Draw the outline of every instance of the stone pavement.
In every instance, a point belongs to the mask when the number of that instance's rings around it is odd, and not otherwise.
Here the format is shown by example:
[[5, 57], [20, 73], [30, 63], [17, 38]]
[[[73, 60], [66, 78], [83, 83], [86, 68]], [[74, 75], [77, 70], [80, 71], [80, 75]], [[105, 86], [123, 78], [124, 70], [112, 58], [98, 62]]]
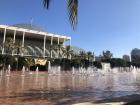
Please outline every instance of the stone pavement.
[[124, 105], [126, 103], [124, 102], [116, 102], [112, 103], [114, 102], [110, 103], [102, 103], [96, 104], [88, 102], [83, 103], [73, 104], [74, 105]]

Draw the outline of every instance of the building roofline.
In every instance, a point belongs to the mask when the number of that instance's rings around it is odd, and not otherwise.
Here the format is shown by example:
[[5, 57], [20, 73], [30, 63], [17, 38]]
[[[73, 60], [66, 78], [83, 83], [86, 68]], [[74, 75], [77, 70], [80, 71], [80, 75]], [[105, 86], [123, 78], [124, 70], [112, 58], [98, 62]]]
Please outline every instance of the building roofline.
[[54, 34], [46, 32], [34, 30], [23, 28], [21, 28], [13, 26], [4, 25], [0, 25], [0, 29], [1, 28], [12, 30], [15, 31], [13, 30], [20, 31], [34, 34], [42, 35], [45, 36], [43, 35], [47, 36], [51, 36], [54, 37], [63, 38], [67, 40], [71, 40], [71, 37], [66, 36], [62, 35]]

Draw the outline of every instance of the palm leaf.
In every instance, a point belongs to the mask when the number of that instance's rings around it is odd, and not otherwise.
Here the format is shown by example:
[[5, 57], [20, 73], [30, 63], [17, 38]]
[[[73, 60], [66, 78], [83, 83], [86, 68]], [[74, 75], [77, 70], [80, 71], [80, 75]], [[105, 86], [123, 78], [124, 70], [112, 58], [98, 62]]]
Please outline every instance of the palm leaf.
[[43, 0], [44, 9], [45, 8], [47, 8], [48, 10], [50, 3], [51, 0]]
[[[76, 29], [78, 22], [78, 0], [68, 0], [68, 14], [71, 26], [72, 26], [73, 30], [77, 30]], [[50, 4], [50, 1], [52, 0], [43, 0], [43, 4], [46, 9], [48, 9]]]
[[78, 22], [78, 0], [68, 0], [68, 6], [69, 16], [70, 22], [74, 30], [75, 30]]

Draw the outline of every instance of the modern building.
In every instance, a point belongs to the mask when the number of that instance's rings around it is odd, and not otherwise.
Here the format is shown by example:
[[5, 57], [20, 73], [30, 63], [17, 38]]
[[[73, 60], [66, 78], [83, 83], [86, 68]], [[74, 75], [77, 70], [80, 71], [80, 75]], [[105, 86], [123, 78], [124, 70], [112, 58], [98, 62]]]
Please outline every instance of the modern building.
[[136, 48], [132, 50], [131, 53], [131, 61], [134, 62], [140, 62], [140, 49]]
[[[43, 58], [51, 57], [56, 58], [58, 57], [58, 54], [60, 55], [59, 56], [64, 57], [61, 51], [59, 52], [57, 50], [50, 48], [50, 46], [59, 45], [63, 45], [65, 48], [65, 42], [69, 43], [70, 46], [71, 44], [71, 37], [66, 36], [62, 35], [55, 34], [49, 33], [44, 30], [41, 28], [34, 25], [28, 24], [17, 24], [12, 26], [4, 25], [0, 25], [0, 53], [3, 54], [16, 55], [25, 56], [29, 56]], [[13, 39], [13, 43], [20, 43], [22, 47], [23, 47], [28, 51], [24, 51], [18, 52], [18, 49], [16, 49], [10, 52], [11, 51], [7, 52], [7, 48], [5, 48], [5, 44], [8, 38], [9, 38]]]
[[100, 55], [99, 56], [95, 56], [95, 61], [100, 62], [101, 62], [103, 57]]
[[130, 56], [128, 55], [123, 55], [123, 60], [127, 62], [130, 62]]

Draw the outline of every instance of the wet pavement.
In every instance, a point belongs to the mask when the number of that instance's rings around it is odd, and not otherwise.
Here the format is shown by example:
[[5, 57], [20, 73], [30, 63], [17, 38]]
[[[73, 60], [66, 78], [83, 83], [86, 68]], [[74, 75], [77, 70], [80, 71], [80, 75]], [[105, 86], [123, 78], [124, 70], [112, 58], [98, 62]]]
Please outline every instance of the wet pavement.
[[65, 73], [61, 75], [48, 75], [47, 72], [42, 72], [36, 73], [34, 72], [30, 73], [26, 72], [23, 76], [21, 72], [11, 72], [10, 76], [6, 76], [4, 73], [0, 78], [0, 105], [69, 105], [87, 102], [94, 103], [98, 103], [102, 100], [108, 100], [112, 99], [116, 97], [120, 97], [129, 95], [138, 94], [140, 93], [140, 73], [125, 72], [111, 73], [107, 73], [104, 75], [96, 75], [92, 76], [84, 75], [70, 75], [66, 73]]

